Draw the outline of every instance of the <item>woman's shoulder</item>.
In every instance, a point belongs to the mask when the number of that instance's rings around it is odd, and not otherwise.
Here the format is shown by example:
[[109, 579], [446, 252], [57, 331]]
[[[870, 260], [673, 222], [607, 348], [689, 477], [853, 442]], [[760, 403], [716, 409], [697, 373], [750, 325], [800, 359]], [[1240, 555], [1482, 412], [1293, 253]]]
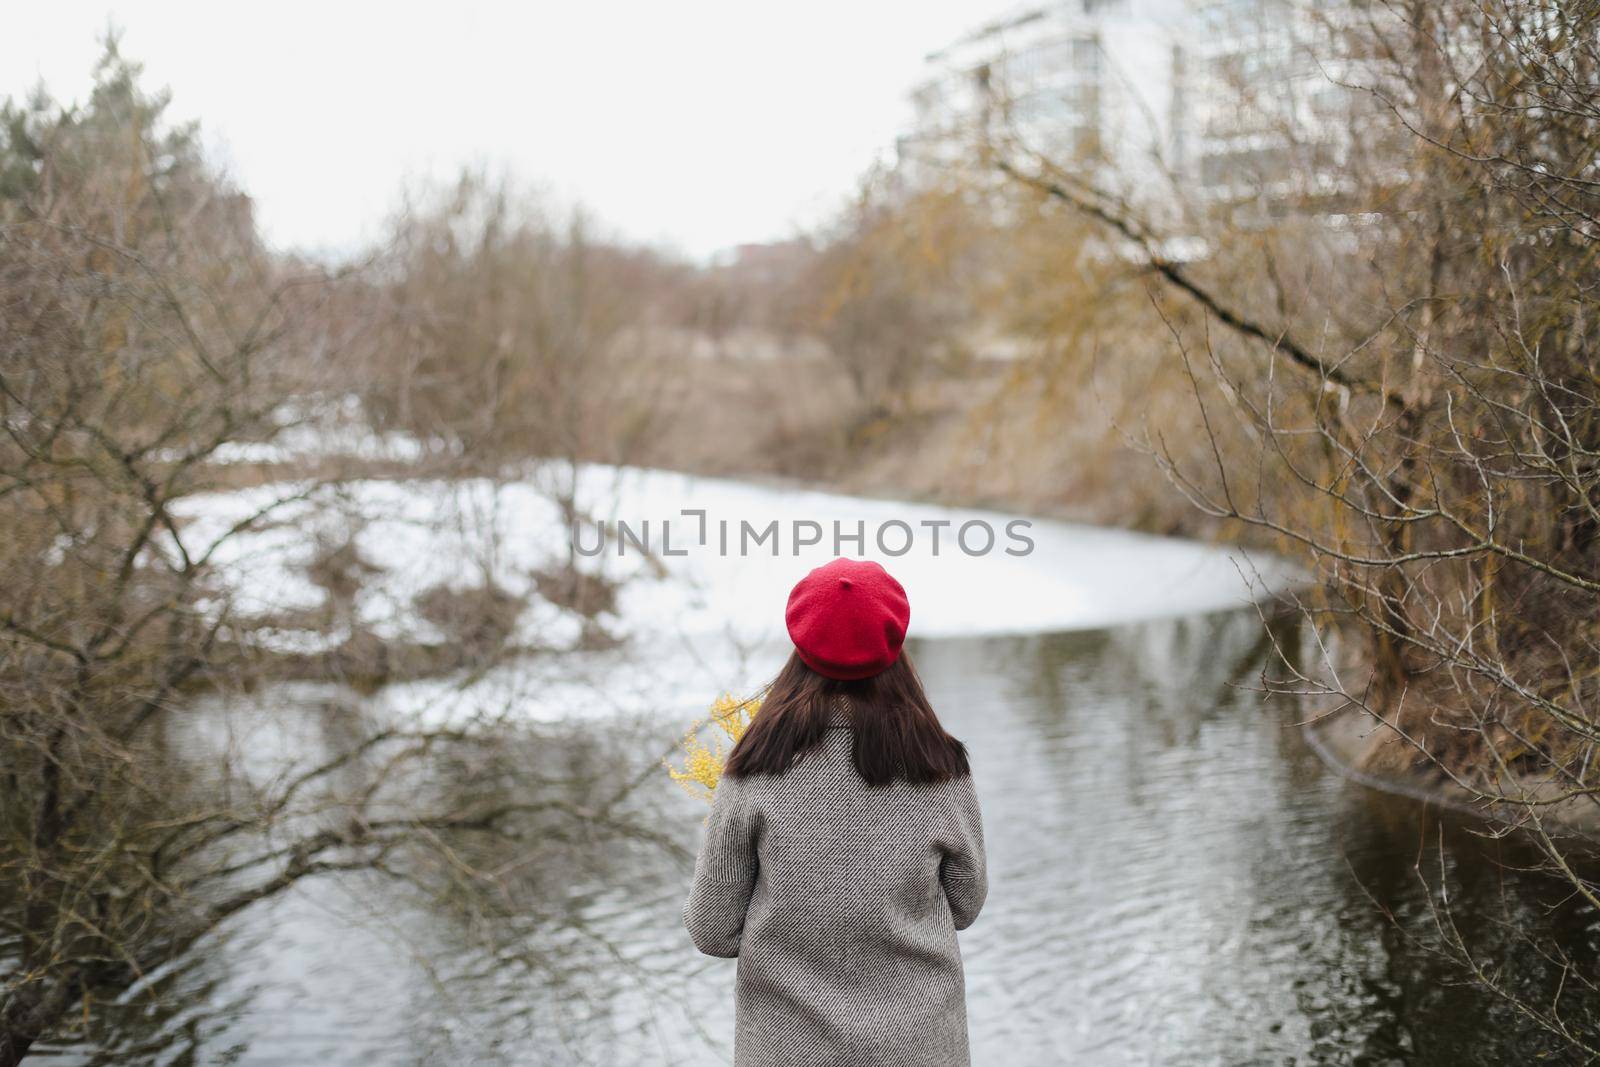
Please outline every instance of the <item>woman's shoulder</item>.
[[949, 778], [940, 783], [945, 801], [952, 813], [960, 820], [964, 821], [979, 817], [979, 804], [974, 779], [969, 771]]

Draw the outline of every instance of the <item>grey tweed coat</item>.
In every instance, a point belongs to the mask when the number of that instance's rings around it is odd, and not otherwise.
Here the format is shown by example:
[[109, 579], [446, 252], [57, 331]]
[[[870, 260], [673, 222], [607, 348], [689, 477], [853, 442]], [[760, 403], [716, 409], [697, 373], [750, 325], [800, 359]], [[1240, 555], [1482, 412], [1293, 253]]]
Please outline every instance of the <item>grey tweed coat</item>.
[[963, 971], [955, 933], [975, 921], [988, 890], [980, 814], [970, 777], [933, 785], [868, 786], [854, 768], [850, 728], [838, 724], [827, 729], [824, 742], [781, 775], [723, 779], [717, 789], [683, 918], [698, 949], [713, 956], [738, 957], [734, 1067], [968, 1067]]

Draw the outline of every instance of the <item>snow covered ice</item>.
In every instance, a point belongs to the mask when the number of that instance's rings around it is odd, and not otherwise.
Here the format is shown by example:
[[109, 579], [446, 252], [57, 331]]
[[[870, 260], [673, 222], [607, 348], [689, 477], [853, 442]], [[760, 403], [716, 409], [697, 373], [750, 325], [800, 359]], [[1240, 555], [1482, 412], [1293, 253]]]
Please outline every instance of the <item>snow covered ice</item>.
[[[906, 586], [913, 606], [908, 638], [1072, 630], [1242, 606], [1294, 584], [1299, 572], [1285, 561], [1187, 541], [1035, 518], [1021, 531], [1034, 545], [1024, 556], [1006, 553], [1026, 546], [1007, 535], [1007, 524], [1025, 516], [796, 490], [654, 470], [589, 465], [578, 468], [575, 485], [580, 512], [607, 523], [612, 537], [601, 554], [577, 557], [579, 570], [624, 580], [614, 613], [601, 619], [625, 643], [607, 651], [574, 650], [583, 620], [537, 596], [533, 573], [568, 560], [572, 536], [548, 488], [571, 468], [531, 467], [524, 481], [365, 480], [328, 487], [271, 513], [269, 521], [224, 544], [215, 559], [241, 615], [315, 610], [328, 595], [306, 573], [318, 545], [349, 538], [372, 570], [346, 621], [388, 639], [442, 640], [415, 608], [416, 596], [435, 586], [481, 587], [486, 577], [528, 601], [514, 639], [532, 646], [570, 649], [563, 656], [523, 656], [468, 682], [447, 677], [388, 686], [378, 699], [437, 715], [500, 714], [549, 718], [663, 709], [694, 714], [720, 690], [747, 691], [771, 674], [788, 652], [782, 613], [789, 589], [807, 570], [833, 557], [833, 524], [850, 533], [864, 526], [866, 545], [845, 542], [845, 554], [878, 559]], [[192, 552], [293, 487], [277, 484], [186, 499], [180, 507]], [[334, 646], [348, 634], [283, 630], [265, 636], [284, 649]], [[976, 519], [996, 533], [990, 551], [971, 556], [956, 543], [956, 531]], [[761, 532], [775, 521], [780, 534], [738, 555], [741, 522]], [[618, 520], [639, 534], [648, 522], [651, 556], [615, 535]], [[797, 549], [794, 523], [818, 523], [822, 543]], [[887, 556], [874, 541], [880, 528], [891, 551], [909, 540], [895, 522], [915, 532], [904, 555]], [[729, 524], [729, 555], [719, 551], [719, 523]], [[592, 552], [597, 534], [586, 527], [578, 543]], [[663, 523], [670, 523], [670, 548], [684, 555], [664, 555]], [[683, 512], [703, 510], [708, 537], [699, 544], [700, 518]], [[982, 528], [974, 527], [968, 547], [983, 547]]]

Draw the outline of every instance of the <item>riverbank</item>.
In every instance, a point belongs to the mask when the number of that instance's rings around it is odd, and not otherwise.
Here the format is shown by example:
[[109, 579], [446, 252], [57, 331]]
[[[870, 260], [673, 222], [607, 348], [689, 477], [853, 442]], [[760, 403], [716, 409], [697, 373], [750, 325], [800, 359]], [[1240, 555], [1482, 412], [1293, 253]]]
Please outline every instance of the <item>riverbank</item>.
[[[1377, 746], [1402, 746], [1415, 752], [1415, 744], [1362, 709], [1347, 707], [1302, 723], [1301, 732], [1312, 751], [1336, 774], [1360, 785], [1499, 826], [1552, 833], [1559, 836], [1574, 835], [1600, 844], [1600, 807], [1589, 796], [1570, 796], [1564, 786], [1554, 781], [1531, 782], [1506, 775], [1496, 783], [1501, 793], [1519, 799], [1497, 803], [1484, 795], [1489, 789], [1477, 790], [1451, 777], [1439, 764], [1418, 753], [1418, 761], [1376, 760], [1373, 753]], [[1391, 767], [1406, 762], [1417, 764], [1410, 773], [1374, 772], [1368, 768], [1378, 761]]]
[[[814, 488], [866, 496], [1002, 510], [1156, 534], [1285, 549], [1255, 529], [1212, 519], [1194, 507], [1141, 450], [1144, 428], [1154, 412], [1161, 413], [1164, 442], [1179, 452], [1209, 458], [1186, 381], [1171, 381], [1152, 370], [1139, 391], [1112, 387], [1088, 367], [1082, 387], [1065, 396], [1036, 388], [1027, 361], [973, 357], [919, 383], [895, 410], [865, 409], [836, 362], [800, 353], [780, 361], [742, 358], [659, 360], [640, 372], [661, 380], [658, 415], [648, 422], [648, 430], [596, 460]], [[1124, 353], [1123, 364], [1163, 365], [1161, 352]]]

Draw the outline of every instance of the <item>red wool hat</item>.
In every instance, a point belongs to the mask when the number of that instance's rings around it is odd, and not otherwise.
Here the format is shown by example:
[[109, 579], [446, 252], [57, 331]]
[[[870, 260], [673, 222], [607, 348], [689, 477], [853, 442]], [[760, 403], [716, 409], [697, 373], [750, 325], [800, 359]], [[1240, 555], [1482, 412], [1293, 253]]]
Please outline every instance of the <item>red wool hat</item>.
[[902, 586], [876, 562], [840, 558], [813, 570], [793, 588], [787, 603], [786, 625], [799, 657], [811, 668], [826, 677], [841, 680], [858, 680], [878, 674], [892, 665], [899, 656], [909, 621], [909, 601]]

